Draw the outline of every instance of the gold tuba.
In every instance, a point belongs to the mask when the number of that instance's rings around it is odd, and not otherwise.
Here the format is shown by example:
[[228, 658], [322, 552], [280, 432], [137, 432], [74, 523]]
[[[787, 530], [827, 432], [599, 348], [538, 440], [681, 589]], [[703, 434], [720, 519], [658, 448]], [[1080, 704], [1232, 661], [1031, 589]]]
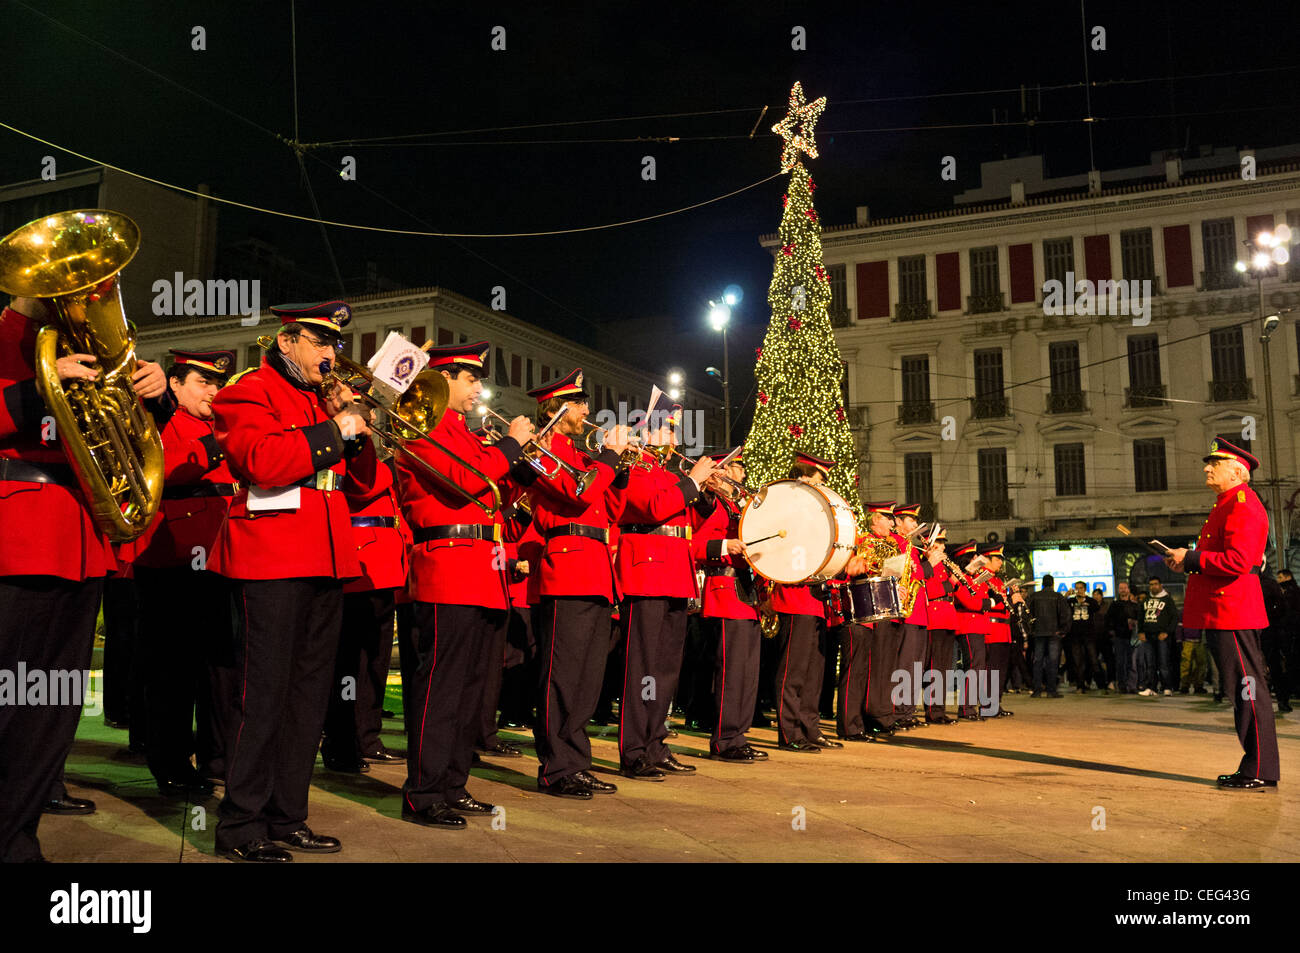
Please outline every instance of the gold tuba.
[[857, 547], [855, 554], [865, 559], [868, 565], [868, 572], [873, 575], [882, 575], [887, 560], [892, 560], [901, 555], [902, 571], [898, 577], [901, 617], [905, 619], [911, 614], [919, 591], [923, 584], [923, 580], [912, 578], [913, 566], [910, 556], [912, 547], [910, 543], [901, 548], [893, 538], [868, 535]]
[[[114, 542], [129, 542], [142, 534], [151, 523], [160, 501], [163, 481], [163, 449], [155, 422], [144, 409], [130, 382], [137, 365], [134, 332], [124, 316], [118, 275], [139, 249], [139, 229], [129, 217], [113, 211], [81, 210], [50, 215], [24, 225], [0, 241], [0, 290], [15, 296], [46, 299], [57, 320], [39, 331], [36, 342], [34, 383], [56, 425], [59, 439], [98, 527]], [[55, 364], [59, 357], [75, 353], [94, 354], [100, 374], [96, 380], [60, 381]]]

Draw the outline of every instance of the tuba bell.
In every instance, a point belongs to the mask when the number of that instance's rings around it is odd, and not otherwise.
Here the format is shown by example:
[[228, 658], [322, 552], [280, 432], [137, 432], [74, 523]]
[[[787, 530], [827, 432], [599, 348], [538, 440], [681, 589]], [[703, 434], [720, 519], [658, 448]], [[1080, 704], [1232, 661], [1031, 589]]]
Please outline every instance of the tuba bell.
[[[163, 484], [163, 450], [156, 424], [134, 391], [130, 380], [137, 366], [133, 328], [127, 322], [121, 302], [119, 273], [136, 254], [140, 242], [138, 226], [124, 214], [101, 210], [82, 210], [52, 214], [27, 224], [0, 240], [0, 290], [14, 296], [45, 299], [57, 318], [37, 333], [35, 358], [35, 385], [57, 428], [59, 440], [98, 527], [114, 542], [130, 542], [148, 528], [158, 508]], [[59, 381], [56, 364], [59, 357], [75, 353], [94, 354], [100, 374], [96, 380]]]

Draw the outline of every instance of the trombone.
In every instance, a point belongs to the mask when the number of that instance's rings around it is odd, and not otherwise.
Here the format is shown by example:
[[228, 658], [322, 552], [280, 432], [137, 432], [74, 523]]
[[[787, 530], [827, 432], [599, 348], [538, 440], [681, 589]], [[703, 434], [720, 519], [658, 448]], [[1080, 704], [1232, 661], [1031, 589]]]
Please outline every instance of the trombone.
[[[580, 470], [560, 458], [538, 442], [567, 412], [568, 403], [561, 406], [546, 427], [535, 436], [533, 442], [524, 449], [524, 458], [533, 469], [548, 480], [554, 480], [560, 470], [566, 473], [577, 484], [576, 496], [581, 497], [598, 475], [596, 470]], [[508, 426], [510, 422], [501, 414], [480, 403], [478, 412], [492, 417]], [[539, 458], [544, 455], [556, 463], [558, 470], [549, 472]]]
[[[387, 414], [411, 435], [405, 436], [372, 423], [370, 428], [389, 452], [401, 452], [440, 482], [488, 514], [495, 514], [501, 509], [502, 503], [498, 485], [475, 467], [434, 439], [429, 433], [437, 426], [446, 410], [448, 387], [441, 373], [426, 369], [418, 374], [393, 408], [361, 387], [372, 387], [375, 380], [369, 369], [340, 354], [335, 354], [333, 368], [325, 374], [321, 387], [323, 397], [328, 383], [349, 387], [358, 398]], [[484, 482], [485, 488], [492, 494], [492, 504], [485, 503], [461, 487], [448, 476], [414, 453], [405, 443], [412, 438], [427, 442]], [[271, 336], [262, 336], [257, 339], [258, 346], [269, 350], [275, 339]], [[412, 412], [418, 420], [409, 419]]]

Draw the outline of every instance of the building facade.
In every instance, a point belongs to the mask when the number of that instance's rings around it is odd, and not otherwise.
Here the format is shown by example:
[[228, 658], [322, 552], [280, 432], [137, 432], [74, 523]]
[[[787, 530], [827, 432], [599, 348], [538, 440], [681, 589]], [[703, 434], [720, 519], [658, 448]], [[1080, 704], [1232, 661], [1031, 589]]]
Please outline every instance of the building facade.
[[[1041, 176], [1042, 159], [985, 164], [979, 202], [940, 212], [872, 222], [861, 208], [856, 225], [824, 228], [822, 239], [833, 291], [833, 321], [846, 370], [847, 402], [858, 441], [863, 495], [919, 501], [950, 529], [950, 539], [1001, 539], [1016, 545], [1024, 572], [1030, 550], [1071, 542], [1100, 544], [1114, 551], [1117, 577], [1145, 559], [1115, 524], [1177, 546], [1194, 539], [1213, 500], [1201, 470], [1208, 443], [1220, 434], [1250, 449], [1264, 462], [1255, 485], [1267, 505], [1276, 479], [1284, 509], [1297, 487], [1297, 428], [1300, 424], [1300, 331], [1293, 308], [1300, 309], [1300, 262], [1276, 266], [1258, 281], [1233, 267], [1250, 254], [1242, 242], [1286, 222], [1300, 235], [1300, 147], [1256, 153], [1210, 153], [1195, 161], [1155, 160], [1151, 166], [1056, 181]], [[1266, 420], [1260, 286], [1264, 313], [1282, 312], [1269, 344], [1276, 435]], [[1081, 297], [1076, 282], [1124, 282], [1124, 290], [1101, 285], [1102, 296]], [[1269, 442], [1276, 437], [1277, 473], [1268, 472]]]

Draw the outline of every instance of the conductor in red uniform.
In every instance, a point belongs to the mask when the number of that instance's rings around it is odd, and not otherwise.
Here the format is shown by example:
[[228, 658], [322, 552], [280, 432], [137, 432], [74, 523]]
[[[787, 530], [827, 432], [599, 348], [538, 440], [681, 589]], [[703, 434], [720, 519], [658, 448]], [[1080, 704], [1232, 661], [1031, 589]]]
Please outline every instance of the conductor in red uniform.
[[1280, 771], [1272, 701], [1267, 682], [1267, 669], [1261, 645], [1261, 632], [1268, 624], [1259, 577], [1268, 533], [1268, 514], [1248, 482], [1260, 463], [1256, 457], [1220, 437], [1211, 443], [1209, 455], [1205, 457], [1206, 485], [1217, 493], [1216, 501], [1200, 533], [1196, 550], [1174, 549], [1165, 558], [1171, 569], [1189, 573], [1182, 619], [1184, 627], [1217, 634], [1216, 657], [1224, 685], [1233, 700], [1235, 725], [1244, 754], [1236, 772], [1218, 777], [1218, 783], [1225, 788], [1255, 790], [1276, 787]]
[[283, 323], [261, 366], [224, 388], [212, 402], [217, 441], [226, 454], [231, 474], [240, 484], [209, 560], [209, 568], [232, 581], [237, 615], [235, 663], [241, 674], [239, 720], [227, 745], [226, 789], [216, 833], [217, 850], [232, 859], [263, 862], [288, 862], [293, 856], [274, 842], [297, 851], [324, 853], [341, 849], [337, 838], [315, 835], [306, 824], [309, 787], [324, 720], [342, 618], [343, 580], [360, 575], [346, 495], [369, 494], [375, 482], [377, 462], [365, 415], [353, 405], [330, 405], [320, 391], [342, 341], [340, 330], [351, 318], [350, 307], [342, 301], [272, 307]]
[[[415, 824], [461, 830], [467, 825], [461, 814], [492, 814], [493, 806], [471, 797], [465, 787], [472, 762], [488, 665], [501, 665], [499, 631], [506, 626], [510, 604], [507, 557], [502, 542], [504, 518], [499, 509], [489, 513], [494, 497], [485, 480], [427, 441], [412, 440], [407, 448], [443, 476], [442, 480], [404, 456], [398, 462], [402, 501], [414, 537], [410, 588], [415, 604], [418, 664], [410, 694], [415, 706], [408, 723], [408, 774], [403, 789], [402, 818]], [[508, 434], [489, 447], [473, 436], [466, 422], [482, 392], [481, 376], [490, 345], [483, 341], [429, 349], [430, 368], [441, 373], [448, 383], [448, 406], [431, 435], [436, 442], [494, 482], [503, 481], [533, 436], [533, 424], [521, 415], [511, 421]]]

